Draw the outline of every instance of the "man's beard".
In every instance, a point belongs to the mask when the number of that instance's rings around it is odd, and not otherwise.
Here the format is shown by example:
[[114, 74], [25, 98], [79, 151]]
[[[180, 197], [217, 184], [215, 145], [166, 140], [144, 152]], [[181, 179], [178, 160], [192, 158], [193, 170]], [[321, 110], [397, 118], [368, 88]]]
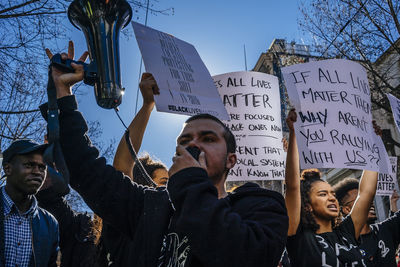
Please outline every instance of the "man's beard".
[[[221, 171], [218, 172], [209, 177], [213, 184], [215, 185], [221, 182], [221, 180], [225, 180], [229, 172], [229, 170], [225, 165], [225, 161], [221, 163], [224, 166], [221, 166]], [[225, 158], [226, 159], [227, 159], [228, 153], [226, 153]]]

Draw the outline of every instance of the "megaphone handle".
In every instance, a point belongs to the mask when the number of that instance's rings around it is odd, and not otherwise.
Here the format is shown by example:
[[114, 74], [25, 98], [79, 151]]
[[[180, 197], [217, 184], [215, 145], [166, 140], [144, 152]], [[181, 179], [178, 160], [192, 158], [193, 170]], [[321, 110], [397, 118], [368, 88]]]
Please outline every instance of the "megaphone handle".
[[66, 72], [71, 73], [75, 71], [70, 64], [73, 63], [82, 65], [86, 67], [88, 64], [85, 63], [80, 61], [77, 61], [70, 59], [63, 60], [61, 56], [61, 54], [55, 54], [51, 59], [51, 65], [55, 67], [64, 72]]

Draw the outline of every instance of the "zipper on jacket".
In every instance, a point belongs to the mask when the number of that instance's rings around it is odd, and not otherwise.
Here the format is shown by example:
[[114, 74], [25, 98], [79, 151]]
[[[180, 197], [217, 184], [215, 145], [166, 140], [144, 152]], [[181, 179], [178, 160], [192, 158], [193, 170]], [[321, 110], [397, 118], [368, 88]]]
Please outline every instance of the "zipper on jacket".
[[36, 263], [35, 252], [33, 240], [33, 233], [32, 220], [32, 216], [30, 219], [30, 226], [31, 238], [31, 242], [32, 250], [33, 258], [34, 266], [36, 267]]

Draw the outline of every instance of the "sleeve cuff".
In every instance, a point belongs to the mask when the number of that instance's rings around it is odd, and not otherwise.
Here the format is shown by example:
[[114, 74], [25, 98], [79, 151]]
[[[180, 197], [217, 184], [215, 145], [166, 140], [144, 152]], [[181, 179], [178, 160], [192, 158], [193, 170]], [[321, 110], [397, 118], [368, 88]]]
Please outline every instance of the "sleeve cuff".
[[195, 178], [203, 180], [209, 179], [208, 178], [207, 172], [203, 169], [198, 167], [189, 167], [191, 168], [186, 168], [179, 171], [170, 177], [169, 181], [168, 182], [168, 188], [174, 188], [177, 186], [179, 187], [187, 183], [192, 183]]
[[[69, 95], [56, 100], [60, 111], [70, 111], [77, 110], [78, 108], [78, 106], [75, 95]], [[47, 104], [47, 102], [43, 104], [39, 106], [39, 107], [41, 114], [46, 121], [47, 121], [48, 102]]]
[[213, 184], [209, 178], [207, 173], [204, 169], [197, 167], [192, 167], [183, 169], [171, 176], [169, 180], [167, 185], [167, 189], [170, 194], [171, 199], [177, 208], [177, 203], [181, 202], [180, 199], [185, 196], [188, 192], [188, 190], [211, 190], [212, 194], [218, 195], [217, 188]]

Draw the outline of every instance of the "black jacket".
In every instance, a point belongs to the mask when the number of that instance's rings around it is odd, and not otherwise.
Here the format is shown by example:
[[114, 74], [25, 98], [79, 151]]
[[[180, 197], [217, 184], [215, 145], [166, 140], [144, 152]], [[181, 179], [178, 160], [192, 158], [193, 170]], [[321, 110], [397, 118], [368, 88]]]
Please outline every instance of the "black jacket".
[[61, 196], [54, 193], [50, 187], [48, 189], [40, 191], [36, 196], [40, 206], [54, 215], [59, 223], [61, 259], [61, 267], [93, 267], [108, 266], [105, 261], [105, 257], [101, 257], [101, 245], [97, 246], [94, 241], [95, 239], [92, 233], [92, 217], [86, 213], [80, 213], [73, 211], [65, 199]]
[[200, 168], [188, 168], [180, 171], [170, 178], [167, 189], [157, 190], [138, 185], [106, 163], [104, 158], [99, 158], [98, 150], [92, 146], [89, 139], [86, 135], [87, 125], [77, 108], [74, 96], [68, 96], [58, 100], [60, 111], [60, 141], [71, 176], [71, 186], [80, 193], [90, 208], [108, 223], [132, 239], [135, 253], [131, 266], [156, 267], [164, 238], [167, 234], [176, 233], [178, 239], [187, 241], [189, 246], [184, 255], [179, 255], [179, 259], [185, 258], [181, 266], [219, 266], [277, 266], [285, 244], [288, 226], [288, 219], [283, 198], [279, 193], [263, 189], [254, 184], [248, 184], [239, 188], [232, 195], [219, 200], [217, 190], [213, 185], [207, 175], [206, 171]]
[[396, 252], [400, 243], [400, 211], [397, 211], [394, 215], [379, 223], [374, 224], [370, 225], [371, 232], [360, 236], [361, 243], [359, 247], [364, 250], [366, 254], [368, 259], [373, 262], [377, 266], [383, 266], [387, 267], [391, 266], [396, 267]]

